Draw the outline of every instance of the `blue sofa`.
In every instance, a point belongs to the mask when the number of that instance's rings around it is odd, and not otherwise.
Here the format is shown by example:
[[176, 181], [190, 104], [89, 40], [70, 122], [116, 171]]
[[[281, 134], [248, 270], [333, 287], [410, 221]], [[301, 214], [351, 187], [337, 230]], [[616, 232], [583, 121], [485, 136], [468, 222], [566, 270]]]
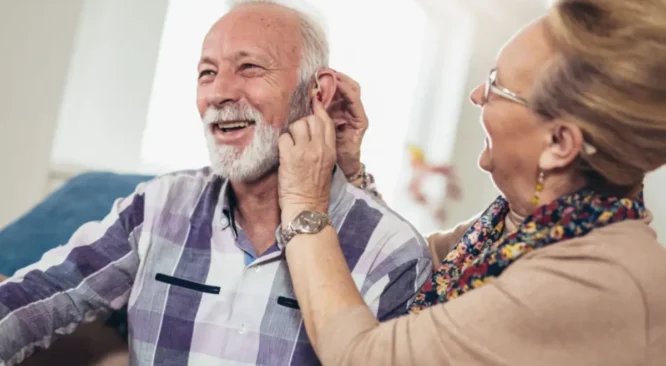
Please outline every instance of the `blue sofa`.
[[70, 180], [23, 216], [0, 231], [0, 274], [10, 276], [17, 270], [39, 260], [46, 251], [66, 243], [77, 228], [86, 222], [100, 220], [107, 215], [115, 199], [131, 194], [139, 183], [152, 179], [154, 177], [141, 175], [122, 175], [110, 173], [100, 173], [94, 172], [80, 175]]

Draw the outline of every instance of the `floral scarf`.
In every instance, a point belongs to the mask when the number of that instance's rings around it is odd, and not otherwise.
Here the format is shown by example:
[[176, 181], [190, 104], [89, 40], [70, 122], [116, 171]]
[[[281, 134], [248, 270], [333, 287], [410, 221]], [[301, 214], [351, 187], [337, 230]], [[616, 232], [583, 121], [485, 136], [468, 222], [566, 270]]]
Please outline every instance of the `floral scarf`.
[[646, 214], [642, 192], [633, 200], [625, 198], [605, 197], [595, 194], [592, 190], [585, 189], [571, 195], [565, 196], [547, 205], [539, 207], [535, 213], [525, 219], [515, 232], [502, 238], [505, 218], [509, 211], [508, 202], [501, 196], [489, 207], [463, 236], [443, 261], [442, 264], [420, 291], [410, 309], [410, 313], [418, 313], [425, 308], [451, 300], [485, 284], [497, 277], [510, 265], [524, 255], [534, 250], [562, 241], [583, 236], [594, 229], [626, 220], [644, 218]]

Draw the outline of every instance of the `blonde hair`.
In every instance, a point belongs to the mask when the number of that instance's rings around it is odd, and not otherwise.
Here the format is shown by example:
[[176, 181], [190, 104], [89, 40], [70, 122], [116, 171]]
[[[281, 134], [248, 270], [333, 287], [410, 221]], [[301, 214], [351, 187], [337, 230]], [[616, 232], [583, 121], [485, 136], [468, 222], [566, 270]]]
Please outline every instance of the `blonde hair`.
[[596, 154], [582, 153], [576, 164], [592, 188], [636, 186], [642, 182], [645, 174], [666, 164], [666, 0], [559, 0], [554, 3], [546, 19], [547, 27], [558, 55], [542, 75], [534, 90], [530, 102], [535, 112], [547, 118], [559, 118], [579, 125], [586, 141], [596, 148]]

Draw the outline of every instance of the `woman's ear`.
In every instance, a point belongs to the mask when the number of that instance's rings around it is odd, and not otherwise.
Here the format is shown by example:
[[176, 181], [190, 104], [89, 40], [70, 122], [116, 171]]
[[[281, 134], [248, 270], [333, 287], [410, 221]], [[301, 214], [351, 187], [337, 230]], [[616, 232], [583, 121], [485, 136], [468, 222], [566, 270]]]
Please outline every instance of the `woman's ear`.
[[539, 166], [542, 171], [550, 171], [558, 169], [563, 169], [569, 166], [577, 159], [581, 152], [583, 147], [583, 134], [579, 127], [571, 123], [556, 120], [547, 123], [553, 126], [548, 128], [547, 135], [548, 142], [546, 148], [542, 153], [539, 160]]
[[335, 71], [329, 68], [322, 68], [316, 72], [314, 77], [313, 88], [317, 89], [318, 95], [321, 95], [321, 100], [325, 108], [328, 108], [332, 102], [337, 90], [337, 79], [335, 73]]

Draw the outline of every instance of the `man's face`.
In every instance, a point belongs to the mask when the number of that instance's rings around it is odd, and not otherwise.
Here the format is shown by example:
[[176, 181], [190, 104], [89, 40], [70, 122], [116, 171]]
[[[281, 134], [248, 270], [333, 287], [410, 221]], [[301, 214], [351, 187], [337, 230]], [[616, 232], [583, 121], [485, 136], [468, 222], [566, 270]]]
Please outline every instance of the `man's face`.
[[198, 69], [197, 107], [202, 118], [214, 172], [235, 181], [253, 181], [258, 179], [276, 166], [278, 161], [277, 140], [280, 133], [286, 130], [288, 123], [305, 115], [304, 107], [307, 103], [307, 84], [299, 85], [299, 69], [302, 51], [299, 18], [286, 9], [271, 4], [253, 4], [239, 7], [226, 15], [213, 26], [204, 40], [201, 59]]

